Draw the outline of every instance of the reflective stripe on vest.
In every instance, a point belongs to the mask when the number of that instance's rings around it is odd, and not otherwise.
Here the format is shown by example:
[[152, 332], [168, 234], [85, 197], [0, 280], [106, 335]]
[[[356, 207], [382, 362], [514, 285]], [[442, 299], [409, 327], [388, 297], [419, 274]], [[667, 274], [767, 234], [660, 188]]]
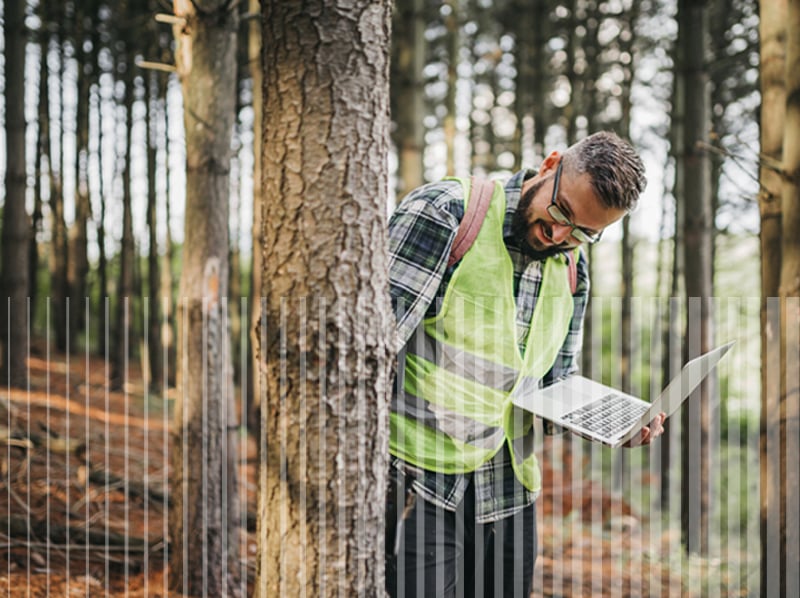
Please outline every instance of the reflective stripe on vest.
[[[568, 332], [573, 306], [565, 257], [551, 258], [544, 262], [539, 294], [525, 343], [518, 343], [516, 320], [516, 306], [513, 288], [514, 269], [503, 239], [503, 225], [506, 203], [503, 187], [496, 184], [487, 214], [478, 236], [453, 273], [437, 317], [426, 319], [407, 345], [402, 387], [392, 401], [390, 448], [392, 454], [416, 466], [444, 473], [460, 473], [472, 471], [493, 457], [504, 441], [508, 442], [515, 474], [525, 487], [536, 492], [540, 486], [540, 477], [533, 449], [532, 416], [514, 407], [511, 402], [512, 395], [535, 392], [540, 380], [552, 366]], [[459, 179], [468, 198], [470, 181]]]

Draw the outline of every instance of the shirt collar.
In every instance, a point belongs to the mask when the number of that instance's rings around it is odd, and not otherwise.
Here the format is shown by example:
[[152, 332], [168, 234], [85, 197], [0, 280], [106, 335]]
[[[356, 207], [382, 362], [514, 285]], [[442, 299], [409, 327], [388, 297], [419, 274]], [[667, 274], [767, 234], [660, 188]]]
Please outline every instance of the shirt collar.
[[506, 198], [506, 210], [504, 220], [503, 233], [506, 244], [518, 248], [518, 242], [514, 237], [512, 233], [512, 222], [518, 208], [521, 197], [522, 186], [526, 180], [536, 175], [538, 171], [531, 169], [524, 169], [514, 174], [506, 183], [504, 187]]

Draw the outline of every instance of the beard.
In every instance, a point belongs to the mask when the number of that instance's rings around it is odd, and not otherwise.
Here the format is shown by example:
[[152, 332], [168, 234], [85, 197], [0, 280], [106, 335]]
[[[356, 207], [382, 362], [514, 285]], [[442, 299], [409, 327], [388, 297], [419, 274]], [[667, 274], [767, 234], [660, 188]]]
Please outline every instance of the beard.
[[566, 244], [550, 246], [541, 249], [532, 247], [528, 239], [530, 229], [538, 222], [543, 227], [547, 226], [543, 221], [539, 220], [532, 222], [527, 221], [527, 214], [531, 204], [537, 192], [543, 185], [545, 181], [543, 180], [532, 185], [522, 194], [516, 211], [513, 217], [511, 225], [511, 230], [514, 237], [519, 242], [522, 252], [526, 255], [536, 260], [543, 260], [547, 258], [563, 254], [575, 248]]

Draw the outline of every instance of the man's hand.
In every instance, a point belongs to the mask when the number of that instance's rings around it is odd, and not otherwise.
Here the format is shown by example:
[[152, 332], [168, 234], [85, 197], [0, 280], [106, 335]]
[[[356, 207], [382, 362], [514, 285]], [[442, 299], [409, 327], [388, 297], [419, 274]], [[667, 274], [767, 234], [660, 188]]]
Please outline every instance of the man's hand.
[[650, 444], [654, 439], [661, 435], [664, 431], [663, 425], [666, 419], [666, 414], [662, 411], [650, 422], [649, 426], [643, 427], [640, 434], [634, 437], [623, 445], [623, 446], [628, 448]]

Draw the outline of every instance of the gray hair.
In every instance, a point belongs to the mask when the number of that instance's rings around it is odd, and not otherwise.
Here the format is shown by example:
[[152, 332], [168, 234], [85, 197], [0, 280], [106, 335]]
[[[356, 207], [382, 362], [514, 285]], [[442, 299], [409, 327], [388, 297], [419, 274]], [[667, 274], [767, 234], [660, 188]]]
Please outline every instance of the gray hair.
[[601, 131], [588, 136], [569, 147], [563, 154], [564, 168], [578, 174], [589, 173], [593, 188], [603, 203], [608, 207], [622, 209], [630, 212], [636, 207], [639, 197], [646, 185], [645, 169], [641, 159], [632, 146], [613, 132]]

